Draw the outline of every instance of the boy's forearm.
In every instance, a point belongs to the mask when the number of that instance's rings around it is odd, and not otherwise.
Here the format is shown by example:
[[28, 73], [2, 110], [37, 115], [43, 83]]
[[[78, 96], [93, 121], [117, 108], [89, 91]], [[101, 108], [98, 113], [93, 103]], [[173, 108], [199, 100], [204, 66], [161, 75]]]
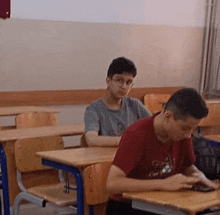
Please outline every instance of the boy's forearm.
[[86, 138], [86, 143], [87, 141], [88, 146], [93, 147], [117, 147], [119, 144], [121, 137], [115, 136], [102, 136], [94, 135], [90, 135], [90, 136]]
[[184, 170], [184, 174], [188, 176], [190, 176], [194, 173], [199, 173], [202, 171], [198, 170], [198, 168], [194, 165], [190, 165], [192, 166], [188, 167]]
[[145, 180], [136, 179], [128, 178], [121, 178], [123, 179], [119, 179], [112, 182], [114, 183], [108, 183], [107, 181], [107, 190], [112, 193], [119, 194], [126, 192], [142, 191], [159, 190], [163, 190], [163, 179]]

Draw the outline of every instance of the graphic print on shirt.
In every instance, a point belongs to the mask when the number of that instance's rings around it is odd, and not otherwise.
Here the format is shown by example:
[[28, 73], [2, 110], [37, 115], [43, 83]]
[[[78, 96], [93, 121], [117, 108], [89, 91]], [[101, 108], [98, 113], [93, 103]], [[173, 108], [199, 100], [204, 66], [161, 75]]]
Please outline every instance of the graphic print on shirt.
[[158, 177], [162, 178], [166, 178], [167, 177], [173, 172], [175, 164], [175, 158], [172, 158], [170, 154], [168, 153], [166, 157], [165, 156], [164, 161], [160, 161], [156, 160], [152, 161], [152, 166], [154, 170], [153, 171], [149, 173], [149, 177], [152, 178]]
[[119, 136], [121, 136], [125, 130], [126, 129], [124, 124], [122, 122], [118, 122], [117, 124], [117, 128]]

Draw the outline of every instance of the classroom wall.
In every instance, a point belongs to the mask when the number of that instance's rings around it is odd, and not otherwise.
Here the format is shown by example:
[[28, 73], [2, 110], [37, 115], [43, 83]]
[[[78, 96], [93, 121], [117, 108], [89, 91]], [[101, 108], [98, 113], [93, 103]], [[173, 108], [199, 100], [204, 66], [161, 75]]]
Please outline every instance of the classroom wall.
[[[135, 87], [174, 86], [178, 85], [198, 88], [200, 76], [206, 4], [205, 0], [128, 0], [113, 0], [109, 1], [97, 0], [89, 0], [77, 1], [67, 0], [63, 1], [57, 0], [11, 0], [11, 18], [6, 20], [0, 19], [1, 30], [0, 35], [1, 58], [0, 75], [0, 91], [39, 90], [82, 89], [105, 88], [106, 71], [112, 59], [120, 56], [124, 56], [133, 60], [138, 68], [138, 74], [135, 80]], [[63, 107], [60, 115], [60, 123], [82, 122], [85, 106], [80, 107], [80, 115], [77, 107], [71, 106]]]
[[184, 85], [198, 88], [201, 63], [202, 47], [205, 13], [205, 0], [139, 0], [135, 1], [131, 0], [108, 1], [96, 0], [73, 1], [69, 0], [62, 1], [58, 0], [11, 0], [11, 19], [0, 20], [1, 30], [1, 73], [0, 91], [23, 90], [40, 90], [105, 88], [106, 71], [112, 59], [121, 56], [126, 56], [134, 61], [138, 69], [138, 75], [135, 81], [135, 87]]

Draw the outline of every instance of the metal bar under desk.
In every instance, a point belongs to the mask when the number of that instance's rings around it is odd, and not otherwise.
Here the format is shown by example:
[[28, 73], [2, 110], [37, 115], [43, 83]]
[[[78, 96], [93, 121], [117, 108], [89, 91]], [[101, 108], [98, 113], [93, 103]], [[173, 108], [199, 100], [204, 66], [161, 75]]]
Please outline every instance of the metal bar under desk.
[[80, 171], [76, 168], [72, 166], [67, 165], [53, 161], [48, 160], [46, 159], [42, 159], [42, 164], [48, 166], [58, 169], [61, 169], [72, 174], [74, 177], [76, 181], [77, 199], [77, 215], [84, 215], [84, 197], [83, 186], [83, 182]]

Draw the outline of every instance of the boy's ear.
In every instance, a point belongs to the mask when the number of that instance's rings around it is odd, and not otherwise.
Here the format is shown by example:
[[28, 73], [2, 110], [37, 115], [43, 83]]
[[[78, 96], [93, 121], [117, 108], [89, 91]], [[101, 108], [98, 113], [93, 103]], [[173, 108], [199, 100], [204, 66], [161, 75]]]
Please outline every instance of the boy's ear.
[[111, 80], [111, 78], [107, 76], [106, 79], [106, 84], [108, 85]]
[[170, 110], [166, 110], [165, 109], [164, 114], [165, 119], [171, 119], [169, 118], [173, 117], [173, 112], [169, 111]]

